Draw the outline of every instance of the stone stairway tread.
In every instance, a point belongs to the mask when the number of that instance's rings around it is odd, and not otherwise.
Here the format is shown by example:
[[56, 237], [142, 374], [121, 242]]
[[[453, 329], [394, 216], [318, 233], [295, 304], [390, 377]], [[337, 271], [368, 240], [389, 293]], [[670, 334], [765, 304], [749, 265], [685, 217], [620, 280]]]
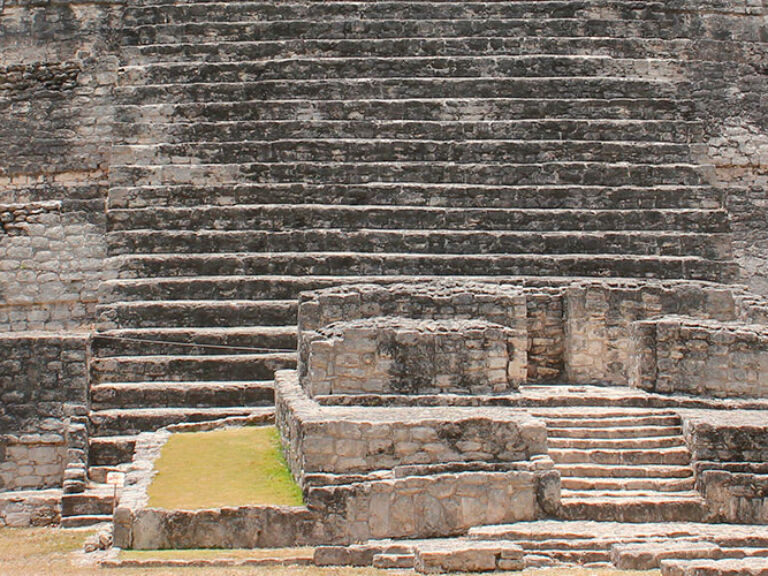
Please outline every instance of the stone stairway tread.
[[682, 434], [682, 427], [670, 425], [658, 426], [627, 426], [598, 428], [592, 427], [557, 427], [548, 425], [547, 433], [550, 440], [561, 439], [592, 439], [596, 441], [601, 440], [624, 440], [632, 438], [640, 438], [644, 439], [677, 437]]
[[580, 450], [585, 449], [645, 449], [668, 448], [685, 446], [685, 440], [682, 435], [676, 435], [649, 437], [632, 437], [628, 438], [624, 437], [607, 439], [603, 438], [595, 438], [587, 435], [579, 438], [561, 438], [553, 437], [548, 435], [548, 447], [555, 449], [576, 449]]
[[565, 449], [549, 448], [548, 453], [556, 465], [578, 463], [617, 464], [644, 465], [651, 464], [662, 464], [685, 465], [689, 464], [691, 457], [687, 447], [682, 447], [646, 449], [629, 448], [623, 449], [614, 448], [608, 449]]
[[701, 495], [697, 492], [689, 489], [671, 492], [662, 492], [655, 490], [602, 490], [598, 489], [590, 490], [582, 490], [562, 489], [561, 496], [563, 501], [570, 500], [593, 500], [591, 499], [617, 501], [621, 500], [625, 501], [634, 500], [640, 501], [647, 500], [669, 500], [674, 501], [682, 499], [701, 499]]
[[693, 476], [693, 470], [688, 465], [672, 465], [650, 464], [635, 465], [615, 464], [573, 463], [564, 464], [560, 463], [555, 466], [563, 477], [597, 478], [688, 478]]
[[176, 407], [164, 408], [152, 408], [109, 409], [92, 411], [90, 415], [95, 437], [106, 436], [119, 436], [134, 435], [144, 431], [153, 431], [172, 424], [201, 423], [232, 418], [245, 418], [267, 422], [273, 418], [274, 412], [274, 407], [182, 408]]
[[659, 492], [672, 492], [692, 490], [695, 484], [695, 480], [692, 474], [687, 478], [626, 478], [562, 476], [561, 485], [563, 490], [577, 491], [582, 490], [609, 490], [613, 491], [638, 490], [653, 490]]
[[250, 276], [262, 274], [273, 275], [277, 273], [339, 276], [344, 272], [357, 276], [365, 274], [380, 275], [395, 274], [463, 276], [482, 271], [486, 275], [512, 276], [517, 275], [544, 276], [548, 275], [636, 277], [641, 276], [663, 279], [684, 278], [722, 282], [734, 276], [735, 269], [732, 263], [707, 259], [695, 256], [656, 256], [600, 254], [578, 254], [454, 255], [391, 253], [321, 252], [262, 252], [249, 254], [161, 255], [132, 255], [112, 257], [120, 278], [132, 278], [163, 275], [190, 276], [209, 275], [212, 269], [225, 276], [240, 275]]

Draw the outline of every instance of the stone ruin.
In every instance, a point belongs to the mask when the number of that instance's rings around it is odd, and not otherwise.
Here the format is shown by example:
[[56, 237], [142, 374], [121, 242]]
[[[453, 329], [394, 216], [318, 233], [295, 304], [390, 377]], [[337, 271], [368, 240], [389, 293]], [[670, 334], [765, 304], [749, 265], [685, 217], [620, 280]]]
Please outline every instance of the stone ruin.
[[[612, 562], [619, 567], [664, 567], [667, 576], [757, 569], [766, 518], [766, 343], [768, 276], [766, 8], [764, 0], [396, 2], [346, 1], [59, 0], [53, 3], [0, 0], [0, 526], [114, 523], [116, 542], [133, 547], [317, 545], [316, 563], [414, 565], [423, 570], [513, 568], [523, 564]], [[304, 491], [308, 506], [187, 512], [146, 509], [146, 471], [171, 430], [275, 421], [281, 426], [293, 473]], [[118, 500], [109, 479], [128, 480]]]

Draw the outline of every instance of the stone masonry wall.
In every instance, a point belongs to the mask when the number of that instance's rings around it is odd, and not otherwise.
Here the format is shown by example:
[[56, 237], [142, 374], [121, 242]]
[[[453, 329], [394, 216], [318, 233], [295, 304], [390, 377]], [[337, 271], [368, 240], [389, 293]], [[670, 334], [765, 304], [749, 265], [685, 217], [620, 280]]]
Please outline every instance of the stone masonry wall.
[[566, 331], [565, 362], [568, 381], [581, 384], [602, 383], [624, 385], [628, 382], [632, 342], [630, 331], [632, 322], [669, 314], [687, 315], [728, 321], [735, 318], [737, 311], [732, 292], [729, 288], [699, 283], [677, 282], [596, 282], [587, 281], [569, 286], [565, 298], [565, 323]]
[[677, 393], [724, 398], [768, 398], [768, 330], [764, 326], [724, 324], [716, 322], [672, 317], [639, 323], [633, 327], [633, 369], [629, 384], [654, 392], [669, 394]]
[[0, 330], [59, 330], [85, 325], [93, 320], [96, 288], [105, 275], [105, 210], [112, 125], [111, 97], [116, 80], [117, 20], [121, 3], [107, 0], [74, 0], [59, 2], [34, 2], [7, 0], [0, 5], [0, 140], [4, 144], [0, 149]]
[[0, 334], [0, 491], [61, 486], [64, 467], [67, 461], [66, 421], [69, 409], [87, 404], [87, 335], [44, 333], [7, 334]]
[[546, 453], [546, 425], [522, 410], [488, 407], [480, 414], [473, 408], [449, 407], [437, 408], [431, 407], [417, 408], [401, 407], [385, 408], [320, 406], [309, 398], [299, 385], [295, 371], [278, 371], [276, 375], [276, 422], [286, 447], [288, 464], [298, 481], [305, 474], [321, 472], [332, 473], [366, 472], [393, 468], [400, 465], [482, 461], [491, 462], [511, 462], [527, 460], [536, 455]]
[[300, 378], [303, 389], [311, 396], [333, 394], [485, 394], [508, 391], [514, 383], [525, 380], [525, 367], [521, 367], [518, 374], [508, 374], [510, 350], [513, 345], [513, 332], [503, 326], [477, 320], [441, 321], [386, 317], [378, 317], [348, 322], [340, 322], [307, 334], [302, 339]]

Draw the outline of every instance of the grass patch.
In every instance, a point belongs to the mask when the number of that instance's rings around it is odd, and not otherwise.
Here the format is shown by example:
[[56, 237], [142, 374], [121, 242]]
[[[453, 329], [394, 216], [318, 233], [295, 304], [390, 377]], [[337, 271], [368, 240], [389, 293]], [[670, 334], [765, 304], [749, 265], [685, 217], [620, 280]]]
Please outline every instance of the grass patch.
[[232, 506], [263, 505], [282, 505], [301, 506], [303, 502], [301, 490], [293, 480], [282, 453], [278, 431], [273, 425], [219, 430], [208, 432], [175, 434], [170, 437], [155, 464], [157, 472], [149, 488], [149, 506], [163, 509], [192, 510]]

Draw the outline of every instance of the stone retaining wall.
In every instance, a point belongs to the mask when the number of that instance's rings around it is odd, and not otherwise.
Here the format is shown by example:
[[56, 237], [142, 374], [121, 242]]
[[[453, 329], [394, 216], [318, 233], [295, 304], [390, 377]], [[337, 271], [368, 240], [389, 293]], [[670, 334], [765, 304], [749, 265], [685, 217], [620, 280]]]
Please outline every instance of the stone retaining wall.
[[633, 322], [664, 315], [675, 314], [722, 320], [732, 320], [736, 317], [737, 309], [731, 288], [712, 284], [691, 282], [585, 281], [568, 286], [565, 295], [565, 361], [567, 381], [576, 384], [603, 383], [627, 385], [632, 351], [631, 326]]
[[500, 325], [474, 320], [444, 321], [383, 317], [346, 322], [339, 322], [303, 335], [299, 352], [302, 388], [311, 396], [334, 394], [484, 394], [506, 392], [525, 377], [524, 366], [516, 373], [509, 374], [510, 355], [514, 356], [514, 332]]
[[68, 417], [88, 402], [87, 375], [87, 335], [44, 333], [0, 334], [0, 491], [61, 486], [64, 468], [67, 462]]
[[276, 373], [276, 422], [285, 444], [289, 466], [300, 483], [302, 474], [319, 472], [342, 473], [391, 469], [399, 465], [473, 461], [508, 462], [527, 460], [536, 455], [546, 453], [546, 428], [543, 422], [518, 409], [488, 407], [479, 414], [476, 409], [460, 407], [434, 407], [414, 408], [404, 407], [378, 408], [335, 406], [321, 406], [310, 399], [299, 386], [296, 371], [281, 371]]
[[654, 392], [670, 394], [677, 393], [724, 398], [768, 398], [768, 330], [765, 326], [747, 325], [673, 317], [665, 317], [661, 319], [637, 323], [633, 327], [633, 368], [630, 375], [630, 384]]
[[694, 461], [731, 462], [751, 463], [768, 462], [768, 422], [766, 422], [762, 411], [730, 410], [678, 410], [683, 422], [683, 432]]

